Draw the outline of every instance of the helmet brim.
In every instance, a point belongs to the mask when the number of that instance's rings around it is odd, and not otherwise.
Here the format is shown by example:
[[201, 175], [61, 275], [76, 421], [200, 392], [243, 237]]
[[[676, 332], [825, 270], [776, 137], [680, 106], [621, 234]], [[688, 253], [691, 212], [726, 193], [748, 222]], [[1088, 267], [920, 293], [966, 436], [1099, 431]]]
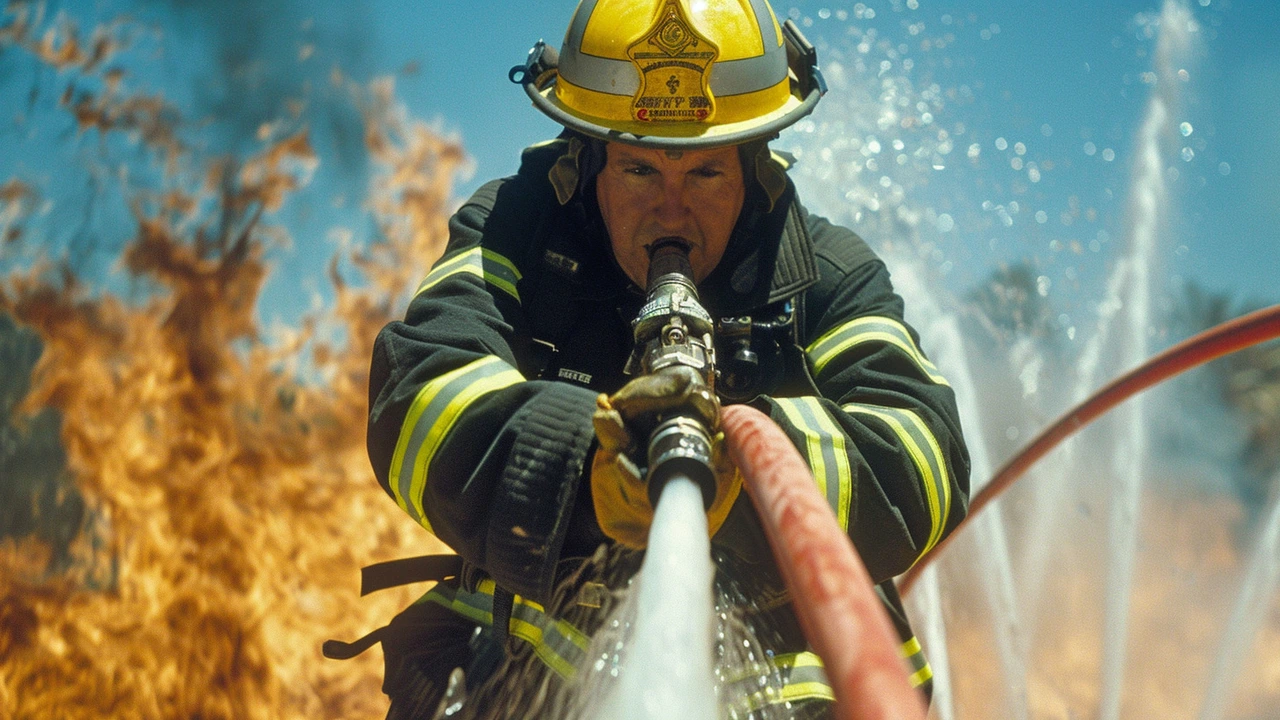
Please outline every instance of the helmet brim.
[[780, 108], [762, 116], [732, 123], [702, 125], [645, 123], [640, 122], [612, 123], [613, 127], [602, 124], [595, 119], [575, 112], [559, 100], [555, 93], [555, 81], [554, 77], [540, 87], [532, 82], [523, 82], [526, 93], [537, 109], [565, 127], [602, 140], [649, 148], [689, 150], [713, 148], [741, 144], [752, 140], [774, 137], [784, 129], [812, 112], [823, 93], [815, 86], [803, 99], [793, 94]]

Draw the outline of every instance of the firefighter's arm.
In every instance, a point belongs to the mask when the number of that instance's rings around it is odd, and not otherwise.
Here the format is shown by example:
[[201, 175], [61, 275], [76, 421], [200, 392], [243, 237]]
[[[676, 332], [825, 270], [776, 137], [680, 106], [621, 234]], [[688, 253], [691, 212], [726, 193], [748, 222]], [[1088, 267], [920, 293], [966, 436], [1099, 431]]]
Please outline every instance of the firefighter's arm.
[[809, 306], [811, 313], [804, 355], [819, 394], [805, 397], [758, 399], [755, 404], [781, 426], [808, 461], [838, 520], [854, 541], [873, 579], [878, 582], [902, 573], [961, 522], [967, 511], [969, 462], [952, 387], [920, 348], [917, 333], [903, 320], [903, 303], [893, 290], [883, 263], [876, 259], [847, 270], [819, 254], [819, 267], [833, 289]]
[[376, 338], [371, 368], [368, 450], [378, 480], [404, 511], [472, 563], [483, 568], [502, 586], [536, 600], [548, 594], [577, 498], [585, 461], [593, 440], [592, 417], [596, 394], [565, 383], [529, 381], [520, 372], [513, 348], [515, 324], [521, 323], [520, 274], [512, 260], [480, 244], [496, 186], [486, 186], [450, 220], [450, 246], [422, 283], [402, 322], [389, 323]]

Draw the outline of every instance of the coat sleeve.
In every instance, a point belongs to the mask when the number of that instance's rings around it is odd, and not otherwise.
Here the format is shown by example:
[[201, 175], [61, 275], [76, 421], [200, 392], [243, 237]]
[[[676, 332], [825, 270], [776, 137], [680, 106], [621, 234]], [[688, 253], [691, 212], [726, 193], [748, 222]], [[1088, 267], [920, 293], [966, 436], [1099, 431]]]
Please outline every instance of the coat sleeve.
[[969, 464], [952, 387], [920, 348], [918, 333], [904, 321], [903, 301], [893, 290], [887, 269], [852, 232], [811, 216], [808, 223], [816, 245], [821, 283], [806, 296], [806, 328], [801, 330], [806, 364], [817, 393], [806, 397], [762, 397], [754, 403], [780, 425], [805, 457], [842, 527], [846, 529], [876, 583], [905, 572], [967, 515]]
[[501, 180], [482, 187], [451, 219], [448, 248], [421, 284], [402, 321], [389, 323], [376, 338], [371, 366], [368, 452], [379, 482], [405, 512], [474, 565], [479, 566], [504, 587], [537, 601], [548, 597], [578, 495], [584, 463], [594, 438], [591, 422], [595, 393], [564, 383], [529, 380], [520, 373], [517, 352], [522, 331], [521, 275], [516, 264], [485, 242], [492, 209], [506, 191]]

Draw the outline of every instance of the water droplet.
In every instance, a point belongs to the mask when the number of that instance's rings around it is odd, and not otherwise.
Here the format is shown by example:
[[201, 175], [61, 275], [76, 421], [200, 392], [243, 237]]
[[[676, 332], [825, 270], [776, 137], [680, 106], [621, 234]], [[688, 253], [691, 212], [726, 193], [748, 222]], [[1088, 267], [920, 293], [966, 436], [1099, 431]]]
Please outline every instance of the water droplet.
[[818, 12], [819, 18], [824, 19], [829, 19], [831, 15], [831, 11], [826, 8], [821, 8]]
[[1181, 157], [1183, 161], [1189, 162], [1194, 159], [1195, 153], [1193, 149], [1189, 147], [1183, 147], [1181, 151]]
[[1052, 284], [1052, 281], [1046, 276], [1042, 275], [1037, 277], [1036, 284], [1037, 293], [1043, 297], [1047, 297]]
[[1224, 176], [1229, 175], [1231, 170], [1230, 164], [1224, 161], [1219, 164], [1218, 169], [1220, 174]]
[[1035, 212], [1035, 219], [1038, 224], [1044, 224], [1047, 222], [1048, 216], [1046, 212], [1042, 210]]
[[1026, 151], [1026, 147], [1024, 143], [1018, 141], [1014, 146], [1015, 153], [1020, 156], [1025, 155]]
[[1179, 127], [1181, 134], [1185, 137], [1190, 136], [1193, 132], [1193, 126], [1188, 122], [1183, 121]]
[[1109, 162], [1114, 161], [1115, 157], [1115, 153], [1113, 149], [1107, 148], [1102, 151], [1102, 157], [1104, 161]]
[[967, 154], [969, 158], [978, 158], [980, 155], [980, 146], [978, 143], [974, 143], [969, 146]]
[[1002, 137], [998, 137], [995, 142], [995, 146], [998, 150], [1003, 151], [1008, 148], [1008, 143], [1006, 139]]
[[1038, 168], [1033, 166], [1029, 168], [1028, 174], [1029, 180], [1033, 183], [1038, 183], [1041, 178], [1041, 174]]
[[952, 231], [954, 229], [955, 225], [954, 219], [948, 214], [944, 213], [940, 215], [939, 214], [937, 223], [939, 231], [944, 233]]
[[1085, 154], [1089, 156], [1093, 156], [1097, 151], [1097, 146], [1092, 142], [1090, 141], [1085, 143], [1083, 147]]

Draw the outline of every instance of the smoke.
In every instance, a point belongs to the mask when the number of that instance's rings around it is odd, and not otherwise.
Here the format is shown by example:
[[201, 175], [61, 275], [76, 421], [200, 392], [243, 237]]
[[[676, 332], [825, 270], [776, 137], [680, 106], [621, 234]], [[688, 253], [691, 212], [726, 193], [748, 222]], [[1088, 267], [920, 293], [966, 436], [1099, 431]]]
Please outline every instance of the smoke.
[[366, 169], [361, 117], [353, 109], [340, 80], [346, 78], [366, 83], [375, 71], [369, 61], [371, 32], [367, 2], [258, 2], [254, 0], [136, 0], [137, 6], [171, 16], [161, 21], [170, 33], [167, 50], [192, 69], [195, 117], [209, 119], [220, 142], [232, 151], [246, 149], [275, 123], [306, 123], [319, 147], [331, 146], [341, 172], [360, 174]]

